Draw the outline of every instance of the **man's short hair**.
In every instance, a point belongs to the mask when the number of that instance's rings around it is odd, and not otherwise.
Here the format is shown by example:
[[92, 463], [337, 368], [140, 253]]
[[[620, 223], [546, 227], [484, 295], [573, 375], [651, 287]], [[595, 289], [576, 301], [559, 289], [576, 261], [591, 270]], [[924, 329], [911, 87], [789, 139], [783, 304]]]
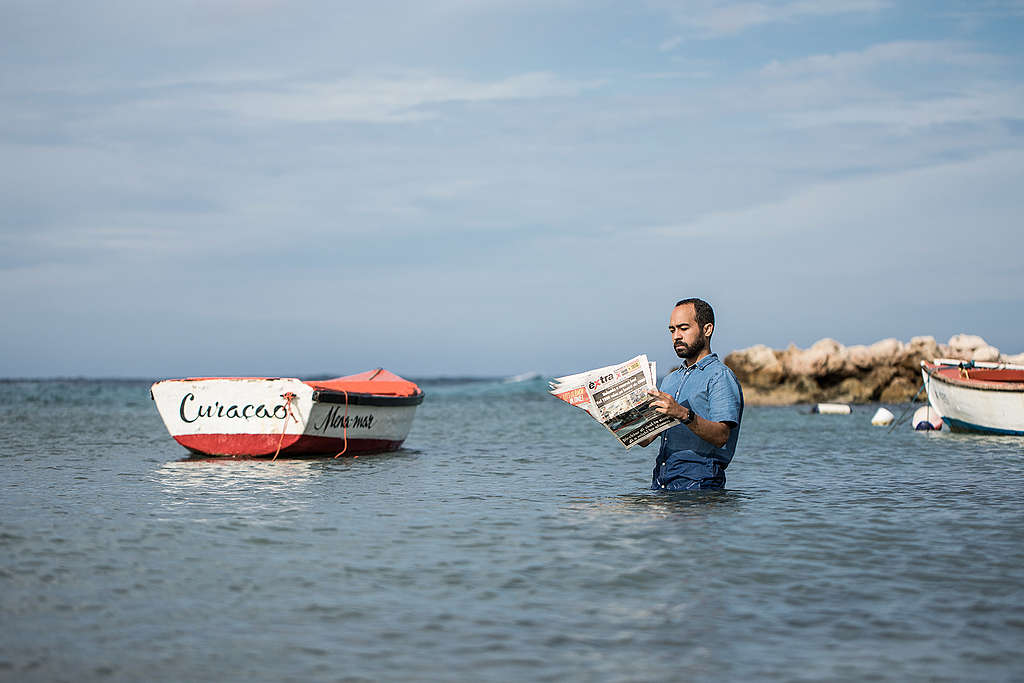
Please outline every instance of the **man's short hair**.
[[710, 304], [703, 300], [698, 298], [689, 298], [678, 301], [674, 307], [690, 304], [694, 306], [695, 312], [695, 318], [698, 325], [702, 331], [705, 324], [710, 324], [714, 325], [715, 321], [714, 313]]

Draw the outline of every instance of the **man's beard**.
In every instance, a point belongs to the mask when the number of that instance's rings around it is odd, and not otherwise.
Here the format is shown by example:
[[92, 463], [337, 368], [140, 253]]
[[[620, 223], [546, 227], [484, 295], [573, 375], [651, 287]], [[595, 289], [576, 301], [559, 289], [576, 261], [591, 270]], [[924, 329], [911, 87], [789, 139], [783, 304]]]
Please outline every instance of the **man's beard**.
[[695, 359], [707, 346], [707, 337], [701, 337], [695, 341], [693, 345], [688, 345], [683, 343], [673, 346], [678, 357], [690, 360]]

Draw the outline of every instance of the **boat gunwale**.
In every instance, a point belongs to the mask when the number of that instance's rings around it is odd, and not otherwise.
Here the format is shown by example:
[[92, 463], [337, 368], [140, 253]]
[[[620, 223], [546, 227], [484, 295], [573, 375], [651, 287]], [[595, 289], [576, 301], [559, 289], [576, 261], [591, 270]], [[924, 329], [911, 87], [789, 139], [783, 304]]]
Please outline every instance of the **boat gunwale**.
[[356, 392], [347, 392], [325, 389], [314, 389], [311, 400], [315, 403], [383, 406], [388, 407], [415, 406], [421, 404], [426, 396], [422, 390], [415, 394], [407, 396], [397, 396], [381, 394], [375, 394]]
[[347, 392], [340, 390], [321, 387], [316, 380], [304, 380], [293, 377], [249, 377], [204, 377], [178, 378], [159, 380], [153, 384], [170, 383], [174, 382], [191, 383], [209, 381], [247, 381], [260, 382], [277, 381], [298, 382], [312, 389], [312, 402], [317, 403], [360, 405], [390, 407], [416, 406], [422, 404], [426, 394], [417, 385], [416, 393], [404, 395], [351, 391]]
[[[957, 371], [960, 367], [948, 364], [935, 364], [922, 362], [922, 367], [930, 379], [933, 379], [942, 383], [960, 388], [984, 392], [994, 391], [1016, 393], [1024, 393], [1024, 382], [996, 381], [969, 378], [964, 379], [958, 376], [949, 376], [943, 373], [942, 370]], [[1001, 368], [995, 367], [982, 367], [986, 370], [996, 370]]]

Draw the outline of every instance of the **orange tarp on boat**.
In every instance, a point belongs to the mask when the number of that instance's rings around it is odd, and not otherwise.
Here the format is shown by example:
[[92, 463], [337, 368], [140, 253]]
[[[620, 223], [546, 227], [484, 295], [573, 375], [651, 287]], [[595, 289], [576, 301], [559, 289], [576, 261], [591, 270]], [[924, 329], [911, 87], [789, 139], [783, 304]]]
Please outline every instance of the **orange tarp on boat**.
[[414, 383], [384, 369], [378, 369], [353, 375], [326, 380], [304, 382], [315, 389], [322, 390], [390, 396], [413, 396], [421, 393], [420, 388]]

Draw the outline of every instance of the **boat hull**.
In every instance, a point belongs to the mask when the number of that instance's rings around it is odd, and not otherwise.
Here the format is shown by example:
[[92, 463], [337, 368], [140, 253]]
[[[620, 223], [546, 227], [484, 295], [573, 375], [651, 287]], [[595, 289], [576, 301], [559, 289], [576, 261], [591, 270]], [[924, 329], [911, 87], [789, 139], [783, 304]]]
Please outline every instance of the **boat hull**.
[[156, 382], [150, 390], [169, 434], [181, 445], [196, 454], [226, 456], [305, 456], [386, 452], [400, 448], [409, 432], [417, 406], [423, 399], [422, 392], [409, 396], [390, 396], [359, 392], [324, 390], [295, 378], [199, 378]]
[[944, 423], [954, 432], [970, 432], [1003, 435], [1024, 436], [1024, 367], [993, 363], [961, 364], [922, 362], [922, 372], [930, 404], [938, 410]]

